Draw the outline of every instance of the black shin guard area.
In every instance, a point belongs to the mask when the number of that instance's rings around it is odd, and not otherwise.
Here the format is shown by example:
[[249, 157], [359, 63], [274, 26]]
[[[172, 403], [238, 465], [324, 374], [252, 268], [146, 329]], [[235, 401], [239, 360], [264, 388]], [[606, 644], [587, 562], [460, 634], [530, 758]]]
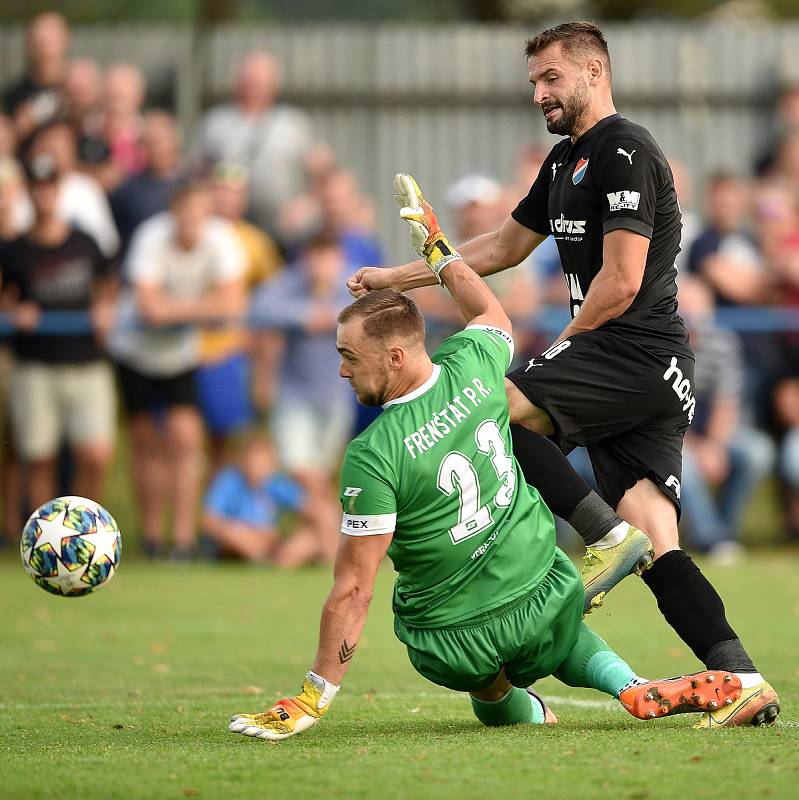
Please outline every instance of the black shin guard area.
[[519, 462], [526, 482], [537, 489], [544, 501], [553, 513], [565, 520], [569, 519], [578, 505], [591, 491], [590, 486], [577, 474], [569, 461], [559, 448], [546, 438], [517, 425], [511, 425], [514, 455]]
[[[698, 658], [710, 669], [709, 656], [714, 660], [713, 668], [734, 671], [756, 671], [752, 663], [726, 619], [723, 602], [714, 588], [687, 553], [681, 550], [666, 553], [655, 561], [651, 568], [642, 575], [643, 579], [657, 599], [658, 606], [667, 621]], [[739, 642], [736, 647], [729, 647], [730, 642]], [[726, 647], [719, 647], [723, 643], [727, 643]]]

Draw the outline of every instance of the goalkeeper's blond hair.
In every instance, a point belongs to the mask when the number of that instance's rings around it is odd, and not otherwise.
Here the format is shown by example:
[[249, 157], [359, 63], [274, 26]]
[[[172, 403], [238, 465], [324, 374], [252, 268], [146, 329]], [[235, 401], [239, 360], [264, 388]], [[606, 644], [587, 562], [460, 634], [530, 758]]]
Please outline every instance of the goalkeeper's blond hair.
[[338, 317], [338, 323], [343, 324], [356, 317], [363, 318], [363, 330], [366, 335], [385, 341], [390, 338], [397, 338], [424, 345], [425, 326], [423, 317], [416, 303], [409, 297], [393, 289], [381, 289], [366, 294], [342, 310]]

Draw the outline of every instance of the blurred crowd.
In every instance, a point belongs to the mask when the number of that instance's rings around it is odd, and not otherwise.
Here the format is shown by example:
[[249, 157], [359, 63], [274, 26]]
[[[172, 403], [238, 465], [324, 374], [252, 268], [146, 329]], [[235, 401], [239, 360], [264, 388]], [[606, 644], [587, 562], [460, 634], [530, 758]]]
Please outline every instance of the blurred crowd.
[[[2, 88], [0, 123], [0, 310], [8, 324], [0, 343], [0, 483], [3, 539], [14, 543], [26, 512], [61, 492], [101, 498], [121, 432], [126, 434], [130, 478], [143, 550], [152, 558], [230, 557], [293, 566], [332, 558], [338, 537], [336, 474], [345, 445], [376, 413], [357, 406], [348, 385], [339, 378], [335, 342], [336, 316], [349, 301], [343, 280], [361, 265], [386, 263], [375, 229], [375, 206], [301, 110], [280, 101], [280, 66], [268, 52], [243, 56], [225, 101], [208, 109], [188, 141], [171, 111], [149, 107], [146, 78], [133, 63], [100, 64], [71, 52], [69, 26], [60, 13], [35, 16], [27, 28], [25, 74]], [[695, 417], [686, 441], [682, 494], [687, 545], [723, 560], [737, 556], [742, 516], [761, 481], [777, 478], [783, 536], [799, 539], [799, 331], [768, 330], [756, 321], [739, 334], [717, 323], [717, 311], [741, 310], [744, 324], [752, 306], [799, 307], [799, 88], [783, 93], [775, 141], [756, 159], [751, 175], [714, 174], [694, 205], [686, 169], [672, 164], [685, 217], [678, 296], [697, 354]], [[479, 174], [463, 175], [447, 191], [444, 214], [460, 242], [496, 228], [529, 189], [547, 152], [531, 145], [517, 153], [508, 182]], [[516, 325], [517, 354], [542, 350], [552, 335], [537, 322], [541, 308], [565, 305], [569, 296], [551, 238], [521, 266], [488, 279]], [[431, 287], [415, 291], [434, 343], [460, 327], [459, 315], [446, 294]], [[576, 468], [590, 473], [585, 456], [576, 453]]]

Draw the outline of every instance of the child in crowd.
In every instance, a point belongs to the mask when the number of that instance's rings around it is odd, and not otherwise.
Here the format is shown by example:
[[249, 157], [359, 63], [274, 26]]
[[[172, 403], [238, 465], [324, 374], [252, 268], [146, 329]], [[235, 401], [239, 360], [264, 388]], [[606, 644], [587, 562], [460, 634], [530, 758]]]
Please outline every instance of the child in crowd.
[[[336, 509], [314, 497], [314, 493], [278, 469], [276, 455], [270, 442], [262, 434], [254, 434], [244, 440], [236, 463], [222, 469], [213, 481], [205, 497], [203, 517], [204, 549], [213, 556], [227, 556], [254, 562], [270, 562], [282, 567], [293, 567], [319, 560], [333, 560], [338, 538], [338, 519]], [[284, 538], [278, 532], [278, 519], [283, 511], [297, 512], [299, 519]]]

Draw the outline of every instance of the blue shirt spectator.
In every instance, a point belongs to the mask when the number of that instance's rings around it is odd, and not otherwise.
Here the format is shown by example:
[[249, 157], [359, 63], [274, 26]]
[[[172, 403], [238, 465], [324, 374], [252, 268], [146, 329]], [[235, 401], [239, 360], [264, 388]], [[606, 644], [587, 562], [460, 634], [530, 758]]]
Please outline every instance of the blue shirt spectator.
[[300, 484], [283, 474], [273, 473], [254, 485], [249, 482], [241, 470], [235, 466], [230, 466], [221, 470], [213, 481], [206, 495], [204, 505], [205, 511], [225, 518], [235, 519], [256, 528], [266, 530], [273, 527], [284, 510], [301, 511], [306, 494]]
[[[277, 566], [292, 567], [320, 560], [332, 560], [338, 544], [337, 524], [341, 512], [335, 498], [326, 499], [312, 484], [303, 485], [281, 472], [271, 442], [263, 435], [253, 433], [242, 442], [240, 453], [235, 464], [220, 471], [207, 492], [203, 512], [203, 549], [209, 557], [228, 556], [252, 562], [269, 562]], [[282, 511], [293, 511], [298, 515], [288, 530], [277, 531], [277, 521]]]
[[344, 283], [346, 263], [338, 237], [334, 234], [319, 234], [307, 244], [298, 263], [258, 290], [253, 298], [252, 309], [257, 324], [282, 332], [284, 343], [278, 396], [272, 419], [273, 433], [281, 462], [290, 470], [307, 478], [312, 473], [330, 485], [344, 448], [350, 437], [354, 419], [354, 404], [350, 387], [339, 375], [339, 360], [335, 354], [338, 313], [352, 301]]

